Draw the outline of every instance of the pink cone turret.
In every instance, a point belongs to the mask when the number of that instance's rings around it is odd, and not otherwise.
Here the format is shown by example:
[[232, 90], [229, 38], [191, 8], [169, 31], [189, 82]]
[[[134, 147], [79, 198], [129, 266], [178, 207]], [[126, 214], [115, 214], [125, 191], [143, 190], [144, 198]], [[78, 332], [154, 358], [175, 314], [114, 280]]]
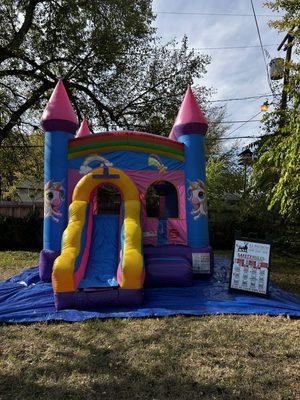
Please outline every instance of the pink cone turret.
[[[41, 124], [45, 133], [44, 170], [45, 197], [44, 230], [44, 250], [56, 256], [61, 252], [61, 240], [63, 232], [67, 225], [68, 217], [68, 204], [67, 200], [68, 180], [68, 152], [69, 140], [73, 138], [78, 126], [77, 118], [66, 91], [62, 80], [59, 80], [51, 96], [42, 116]], [[59, 198], [55, 200], [56, 211], [53, 211], [52, 201], [53, 199], [53, 188], [59, 188], [61, 194]]]
[[176, 140], [182, 135], [189, 134], [198, 134], [205, 135], [207, 131], [208, 125], [207, 121], [192, 91], [191, 87], [188, 87], [184, 98], [172, 129], [170, 133], [169, 138]]
[[43, 113], [41, 123], [44, 131], [62, 131], [74, 134], [77, 130], [78, 124], [77, 118], [70, 101], [62, 80], [59, 80], [55, 88]]
[[84, 118], [82, 122], [78, 131], [77, 132], [75, 137], [77, 138], [87, 136], [91, 134], [91, 132], [88, 126], [86, 119]]
[[[205, 158], [205, 148], [204, 139], [208, 128], [208, 124], [200, 107], [190, 87], [187, 90], [173, 127], [169, 137], [184, 144], [185, 150], [185, 159], [184, 170], [186, 182], [186, 193], [189, 193], [186, 205], [187, 233], [188, 245], [196, 249], [208, 248], [209, 242], [206, 193]], [[198, 202], [201, 206], [196, 211], [193, 205]], [[199, 214], [199, 212], [202, 206], [202, 210]]]

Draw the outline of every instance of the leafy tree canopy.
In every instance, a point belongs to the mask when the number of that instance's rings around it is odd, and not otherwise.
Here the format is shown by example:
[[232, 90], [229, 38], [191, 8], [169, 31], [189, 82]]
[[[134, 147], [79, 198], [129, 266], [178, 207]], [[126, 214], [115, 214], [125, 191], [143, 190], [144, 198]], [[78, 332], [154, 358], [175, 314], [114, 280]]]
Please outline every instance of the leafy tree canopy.
[[269, 209], [276, 207], [280, 213], [288, 221], [292, 223], [299, 223], [300, 219], [300, 165], [299, 161], [300, 157], [300, 66], [297, 55], [300, 51], [300, 6], [298, 0], [276, 0], [265, 4], [274, 11], [284, 11], [284, 17], [278, 20], [270, 22], [270, 25], [281, 31], [292, 33], [293, 39], [293, 45], [294, 61], [284, 66], [289, 70], [290, 75], [289, 84], [284, 88], [288, 95], [287, 109], [282, 109], [280, 103], [274, 105], [274, 111], [268, 113], [265, 119], [265, 129], [266, 135], [258, 144], [258, 159], [254, 166], [253, 176], [256, 182], [258, 188], [266, 193], [269, 204]]
[[[90, 122], [93, 131], [104, 129], [114, 126], [136, 128], [141, 127], [145, 130], [155, 131], [159, 134], [169, 131], [187, 86], [196, 78], [202, 77], [209, 62], [208, 56], [198, 55], [188, 49], [186, 37], [179, 47], [175, 41], [162, 46], [151, 24], [154, 18], [151, 8], [151, 0], [124, 1], [120, 0], [22, 0], [16, 1], [2, 0], [0, 7], [1, 18], [0, 23], [0, 142], [13, 132], [30, 132], [36, 127], [43, 108], [59, 76], [63, 79], [79, 118], [84, 114]], [[203, 101], [209, 91], [199, 87], [198, 96]]]

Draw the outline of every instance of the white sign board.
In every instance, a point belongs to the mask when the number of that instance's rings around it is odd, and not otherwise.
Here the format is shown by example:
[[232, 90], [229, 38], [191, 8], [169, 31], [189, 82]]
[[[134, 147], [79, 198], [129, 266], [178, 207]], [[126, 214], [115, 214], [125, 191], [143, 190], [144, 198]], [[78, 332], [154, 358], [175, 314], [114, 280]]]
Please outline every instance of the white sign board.
[[193, 273], [204, 274], [209, 274], [211, 271], [211, 264], [210, 253], [192, 253], [192, 267]]
[[269, 272], [270, 252], [270, 244], [253, 242], [244, 240], [236, 240], [235, 243], [230, 283], [230, 288], [233, 289], [262, 294], [267, 294]]

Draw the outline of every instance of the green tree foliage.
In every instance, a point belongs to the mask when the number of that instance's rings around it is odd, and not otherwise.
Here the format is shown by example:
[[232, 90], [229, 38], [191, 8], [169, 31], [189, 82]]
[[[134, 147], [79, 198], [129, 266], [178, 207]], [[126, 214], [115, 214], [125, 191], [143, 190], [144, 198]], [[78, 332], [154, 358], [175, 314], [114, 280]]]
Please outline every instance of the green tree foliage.
[[220, 140], [220, 138], [225, 136], [230, 126], [224, 122], [226, 118], [226, 107], [213, 107], [206, 103], [204, 103], [204, 110], [205, 116], [208, 122], [208, 132], [207, 130], [205, 145], [206, 143], [206, 157], [208, 160], [213, 157], [221, 156], [221, 161], [224, 161], [225, 154], [227, 154], [225, 158], [229, 158], [227, 156], [234, 153], [235, 146], [233, 146], [233, 152], [224, 152], [224, 146], [223, 148], [224, 141]]
[[[32, 147], [39, 136], [34, 134], [30, 139], [28, 135], [38, 131], [40, 117], [58, 78], [62, 77], [79, 119], [86, 116], [93, 131], [121, 127], [168, 135], [187, 87], [196, 79], [202, 77], [210, 60], [207, 56], [196, 54], [188, 49], [187, 37], [183, 38], [181, 43], [171, 42], [162, 46], [151, 24], [154, 18], [151, 9], [151, 0], [124, 1], [120, 0], [87, 1], [75, 0], [21, 0], [17, 1], [3, 0], [0, 5], [0, 114], [0, 161], [2, 181], [2, 194], [9, 198], [15, 198], [17, 184], [28, 178], [35, 186], [42, 176], [42, 149]], [[193, 87], [209, 121], [209, 129], [207, 137], [207, 153], [209, 157], [222, 151], [218, 137], [224, 134], [227, 128], [222, 122], [225, 115], [225, 109], [210, 107], [207, 99], [211, 91], [199, 85]]]
[[[93, 130], [107, 129], [113, 126], [136, 128], [142, 126], [144, 130], [155, 131], [160, 134], [169, 130], [187, 85], [204, 74], [209, 60], [208, 56], [196, 55], [188, 49], [186, 37], [179, 46], [175, 41], [162, 46], [151, 24], [154, 18], [151, 7], [152, 0], [125, 1], [121, 0], [21, 0], [17, 1], [3, 0], [0, 5], [1, 18], [0, 23], [0, 142], [12, 132], [30, 132], [36, 127], [43, 108], [59, 76], [63, 79], [79, 118], [84, 114], [88, 119]], [[207, 92], [203, 87], [200, 98], [204, 98]]]
[[[300, 66], [299, 62], [295, 61], [284, 67], [289, 68], [290, 78], [289, 83], [284, 89], [288, 95], [287, 109], [283, 110], [280, 103], [276, 104], [273, 112], [268, 113], [265, 119], [265, 127], [266, 135], [258, 144], [257, 148], [258, 158], [254, 167], [253, 176], [258, 190], [263, 191], [267, 196], [269, 209], [276, 208], [287, 221], [294, 224], [300, 222], [300, 165], [299, 161], [300, 157]], [[279, 11], [284, 12], [284, 17], [278, 20], [270, 22], [270, 25], [280, 31], [289, 32], [294, 36], [293, 43], [294, 60], [299, 60], [300, 48], [300, 6], [298, 0], [276, 0], [265, 4], [274, 11]]]
[[19, 200], [18, 191], [18, 186], [26, 181], [32, 186], [31, 194], [33, 199], [39, 195], [43, 181], [43, 135], [40, 133], [35, 133], [29, 136], [25, 135], [17, 134], [13, 133], [3, 141], [3, 145], [0, 152], [0, 174], [1, 178], [0, 185], [0, 199], [11, 200]]
[[[298, 108], [291, 108], [287, 114], [287, 118], [285, 124], [281, 129], [277, 129], [269, 138], [264, 138], [258, 145], [258, 151], [259, 157], [257, 162], [254, 167], [253, 176], [256, 182], [256, 186], [265, 193], [269, 201], [269, 209], [276, 207], [279, 211], [281, 215], [285, 216], [290, 222], [295, 222], [299, 221], [300, 215], [300, 165], [299, 161], [300, 157], [300, 113]], [[272, 113], [268, 118], [273, 118]]]
[[233, 150], [221, 153], [213, 152], [207, 162], [206, 174], [207, 176], [208, 208], [210, 233], [211, 242], [218, 248], [230, 248], [233, 242], [234, 234], [238, 229], [238, 223], [240, 215], [240, 205], [242, 198], [244, 183], [243, 172], [240, 166], [237, 164], [236, 151], [233, 147]]
[[231, 151], [222, 155], [213, 157], [208, 160], [206, 172], [207, 173], [208, 191], [208, 195], [210, 208], [214, 210], [214, 212], [222, 212], [227, 199], [225, 198], [229, 196], [240, 198], [243, 192], [244, 182], [242, 169], [237, 164], [234, 160], [234, 153]]

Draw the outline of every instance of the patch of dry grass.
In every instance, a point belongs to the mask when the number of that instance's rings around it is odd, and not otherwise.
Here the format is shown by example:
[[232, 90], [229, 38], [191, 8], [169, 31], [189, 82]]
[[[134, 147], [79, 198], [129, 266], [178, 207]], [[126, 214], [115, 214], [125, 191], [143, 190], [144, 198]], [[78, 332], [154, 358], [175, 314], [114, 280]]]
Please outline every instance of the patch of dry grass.
[[279, 255], [275, 255], [272, 257], [271, 274], [271, 280], [278, 284], [281, 288], [287, 291], [300, 295], [300, 257], [294, 257], [288, 256], [290, 257]]
[[19, 251], [0, 251], [0, 280], [4, 280], [20, 272], [25, 268], [32, 267], [38, 264], [39, 256], [39, 252]]
[[[132, 319], [89, 320], [85, 323], [62, 324], [0, 325], [0, 400], [11, 400], [110, 399], [180, 400], [191, 399], [253, 399], [292, 400], [300, 398], [300, 320], [290, 320], [282, 317], [250, 316], [214, 316], [198, 318], [180, 317], [153, 319]], [[6, 252], [5, 257], [0, 253], [0, 269], [2, 278], [18, 272], [23, 267], [34, 265], [39, 257], [37, 253]], [[288, 285], [299, 278], [299, 268], [293, 270], [294, 278], [286, 278], [286, 261], [282, 260], [278, 266], [277, 282]], [[9, 268], [9, 264], [19, 267]]]
[[67, 324], [41, 324], [17, 326], [0, 326], [2, 341], [0, 391], [0, 399], [103, 399], [226, 399], [300, 399], [299, 376], [299, 365], [300, 359], [299, 338], [300, 320], [287, 320], [282, 317], [275, 318], [252, 316], [216, 316], [203, 318], [183, 317], [136, 320], [94, 320], [83, 323]]

